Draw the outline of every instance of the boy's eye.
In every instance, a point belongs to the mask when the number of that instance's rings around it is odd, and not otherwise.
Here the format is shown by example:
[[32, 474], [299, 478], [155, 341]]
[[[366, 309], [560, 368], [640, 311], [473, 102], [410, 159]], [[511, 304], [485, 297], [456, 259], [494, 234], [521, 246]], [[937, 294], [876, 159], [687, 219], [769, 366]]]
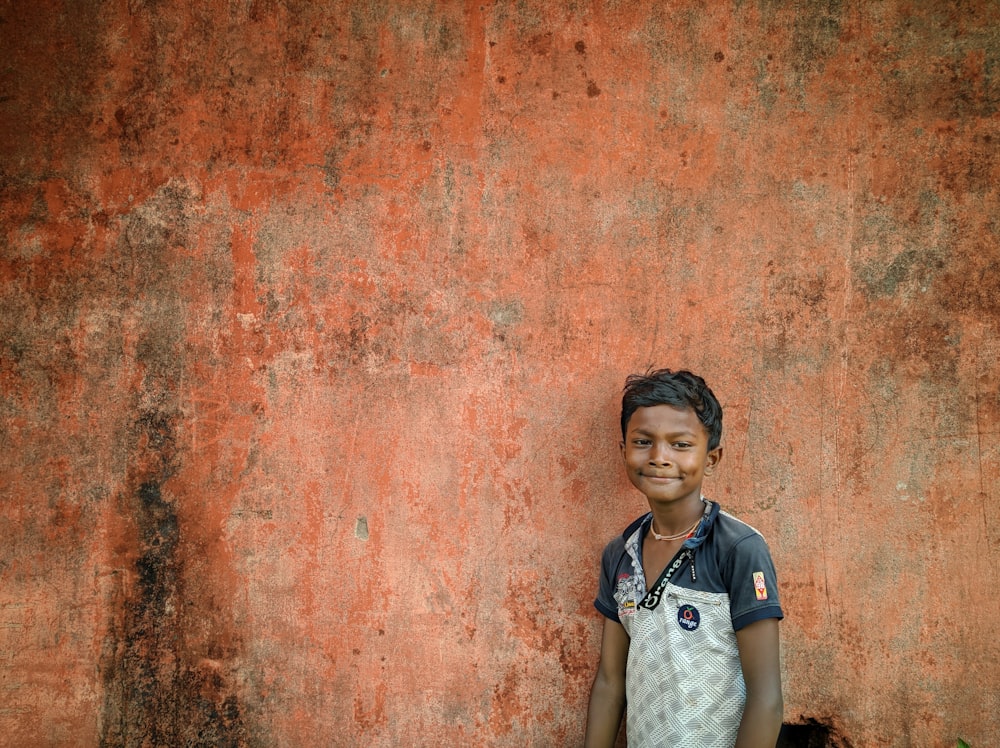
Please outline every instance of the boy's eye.
[[637, 446], [647, 446], [650, 444], [650, 440], [646, 439], [636, 439], [632, 442]]
[[674, 444], [675, 448], [682, 449], [687, 449], [691, 447], [691, 444], [687, 442], [678, 442]]

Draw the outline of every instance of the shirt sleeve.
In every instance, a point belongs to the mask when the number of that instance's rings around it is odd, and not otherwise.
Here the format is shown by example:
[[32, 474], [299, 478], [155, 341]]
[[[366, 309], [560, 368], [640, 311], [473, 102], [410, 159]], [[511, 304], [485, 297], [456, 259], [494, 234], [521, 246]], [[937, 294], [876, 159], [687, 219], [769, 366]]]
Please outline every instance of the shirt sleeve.
[[617, 574], [618, 563], [621, 553], [615, 550], [616, 543], [612, 542], [604, 550], [602, 556], [598, 595], [594, 602], [595, 607], [601, 614], [610, 619], [620, 623], [618, 612], [618, 604], [614, 597], [615, 585], [615, 578]]
[[725, 566], [725, 574], [729, 592], [733, 629], [737, 631], [756, 621], [768, 618], [783, 619], [783, 613], [779, 600], [776, 571], [768, 547], [762, 536], [754, 532], [738, 542], [734, 547]]

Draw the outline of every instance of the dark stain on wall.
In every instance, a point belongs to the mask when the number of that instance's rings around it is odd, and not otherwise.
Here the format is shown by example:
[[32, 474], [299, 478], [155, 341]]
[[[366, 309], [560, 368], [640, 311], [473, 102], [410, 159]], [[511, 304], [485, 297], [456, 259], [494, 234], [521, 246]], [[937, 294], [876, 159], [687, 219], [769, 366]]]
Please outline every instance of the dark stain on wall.
[[113, 500], [117, 519], [114, 565], [119, 580], [109, 601], [109, 620], [100, 668], [104, 692], [101, 720], [101, 747], [149, 745], [250, 746], [244, 708], [231, 677], [242, 644], [213, 585], [198, 579], [197, 566], [217, 550], [216, 536], [201, 529], [199, 485], [185, 472], [190, 466], [184, 406], [185, 382], [197, 378], [190, 365], [199, 349], [188, 340], [198, 299], [211, 297], [219, 281], [211, 267], [193, 266], [184, 256], [201, 231], [200, 198], [189, 185], [179, 181], [163, 187], [120, 219], [107, 270], [119, 281], [114, 304], [127, 322], [126, 347], [130, 376], [136, 387], [129, 398], [135, 419], [125, 427], [118, 443], [126, 455], [122, 488]]
[[185, 571], [187, 548], [181, 529], [178, 502], [166, 487], [180, 466], [175, 433], [176, 414], [152, 409], [142, 414], [133, 425], [132, 490], [119, 499], [119, 507], [132, 531], [133, 547], [124, 552], [134, 558], [130, 575], [124, 573], [115, 619], [110, 627], [101, 668], [105, 692], [100, 746], [171, 745], [249, 746], [241, 702], [224, 674], [237, 646], [218, 635], [199, 660], [190, 649], [189, 635], [193, 628], [211, 621], [213, 611], [198, 610], [194, 597], [187, 594]]

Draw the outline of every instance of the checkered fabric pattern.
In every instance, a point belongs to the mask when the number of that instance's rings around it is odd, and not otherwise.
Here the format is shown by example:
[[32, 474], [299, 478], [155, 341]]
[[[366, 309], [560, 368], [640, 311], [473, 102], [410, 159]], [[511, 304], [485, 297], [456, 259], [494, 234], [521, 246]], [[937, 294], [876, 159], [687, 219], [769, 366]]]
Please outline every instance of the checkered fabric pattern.
[[[629, 748], [663, 748], [669, 746], [696, 746], [700, 748], [730, 748], [734, 745], [745, 701], [745, 688], [731, 621], [728, 595], [687, 590], [668, 583], [663, 600], [655, 610], [640, 609], [622, 620], [631, 638], [628, 661], [627, 728]], [[678, 623], [678, 614], [684, 605], [694, 605], [701, 617], [696, 631], [685, 631]], [[677, 684], [676, 688], [665, 689], [662, 684]]]

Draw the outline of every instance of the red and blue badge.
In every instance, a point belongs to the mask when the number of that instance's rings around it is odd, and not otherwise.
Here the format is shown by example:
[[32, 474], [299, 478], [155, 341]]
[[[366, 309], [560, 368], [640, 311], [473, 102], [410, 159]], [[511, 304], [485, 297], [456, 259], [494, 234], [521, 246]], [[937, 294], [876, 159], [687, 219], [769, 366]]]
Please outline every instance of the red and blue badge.
[[685, 604], [678, 609], [678, 622], [682, 629], [689, 631], [693, 631], [697, 629], [700, 623], [700, 613], [693, 605]]

